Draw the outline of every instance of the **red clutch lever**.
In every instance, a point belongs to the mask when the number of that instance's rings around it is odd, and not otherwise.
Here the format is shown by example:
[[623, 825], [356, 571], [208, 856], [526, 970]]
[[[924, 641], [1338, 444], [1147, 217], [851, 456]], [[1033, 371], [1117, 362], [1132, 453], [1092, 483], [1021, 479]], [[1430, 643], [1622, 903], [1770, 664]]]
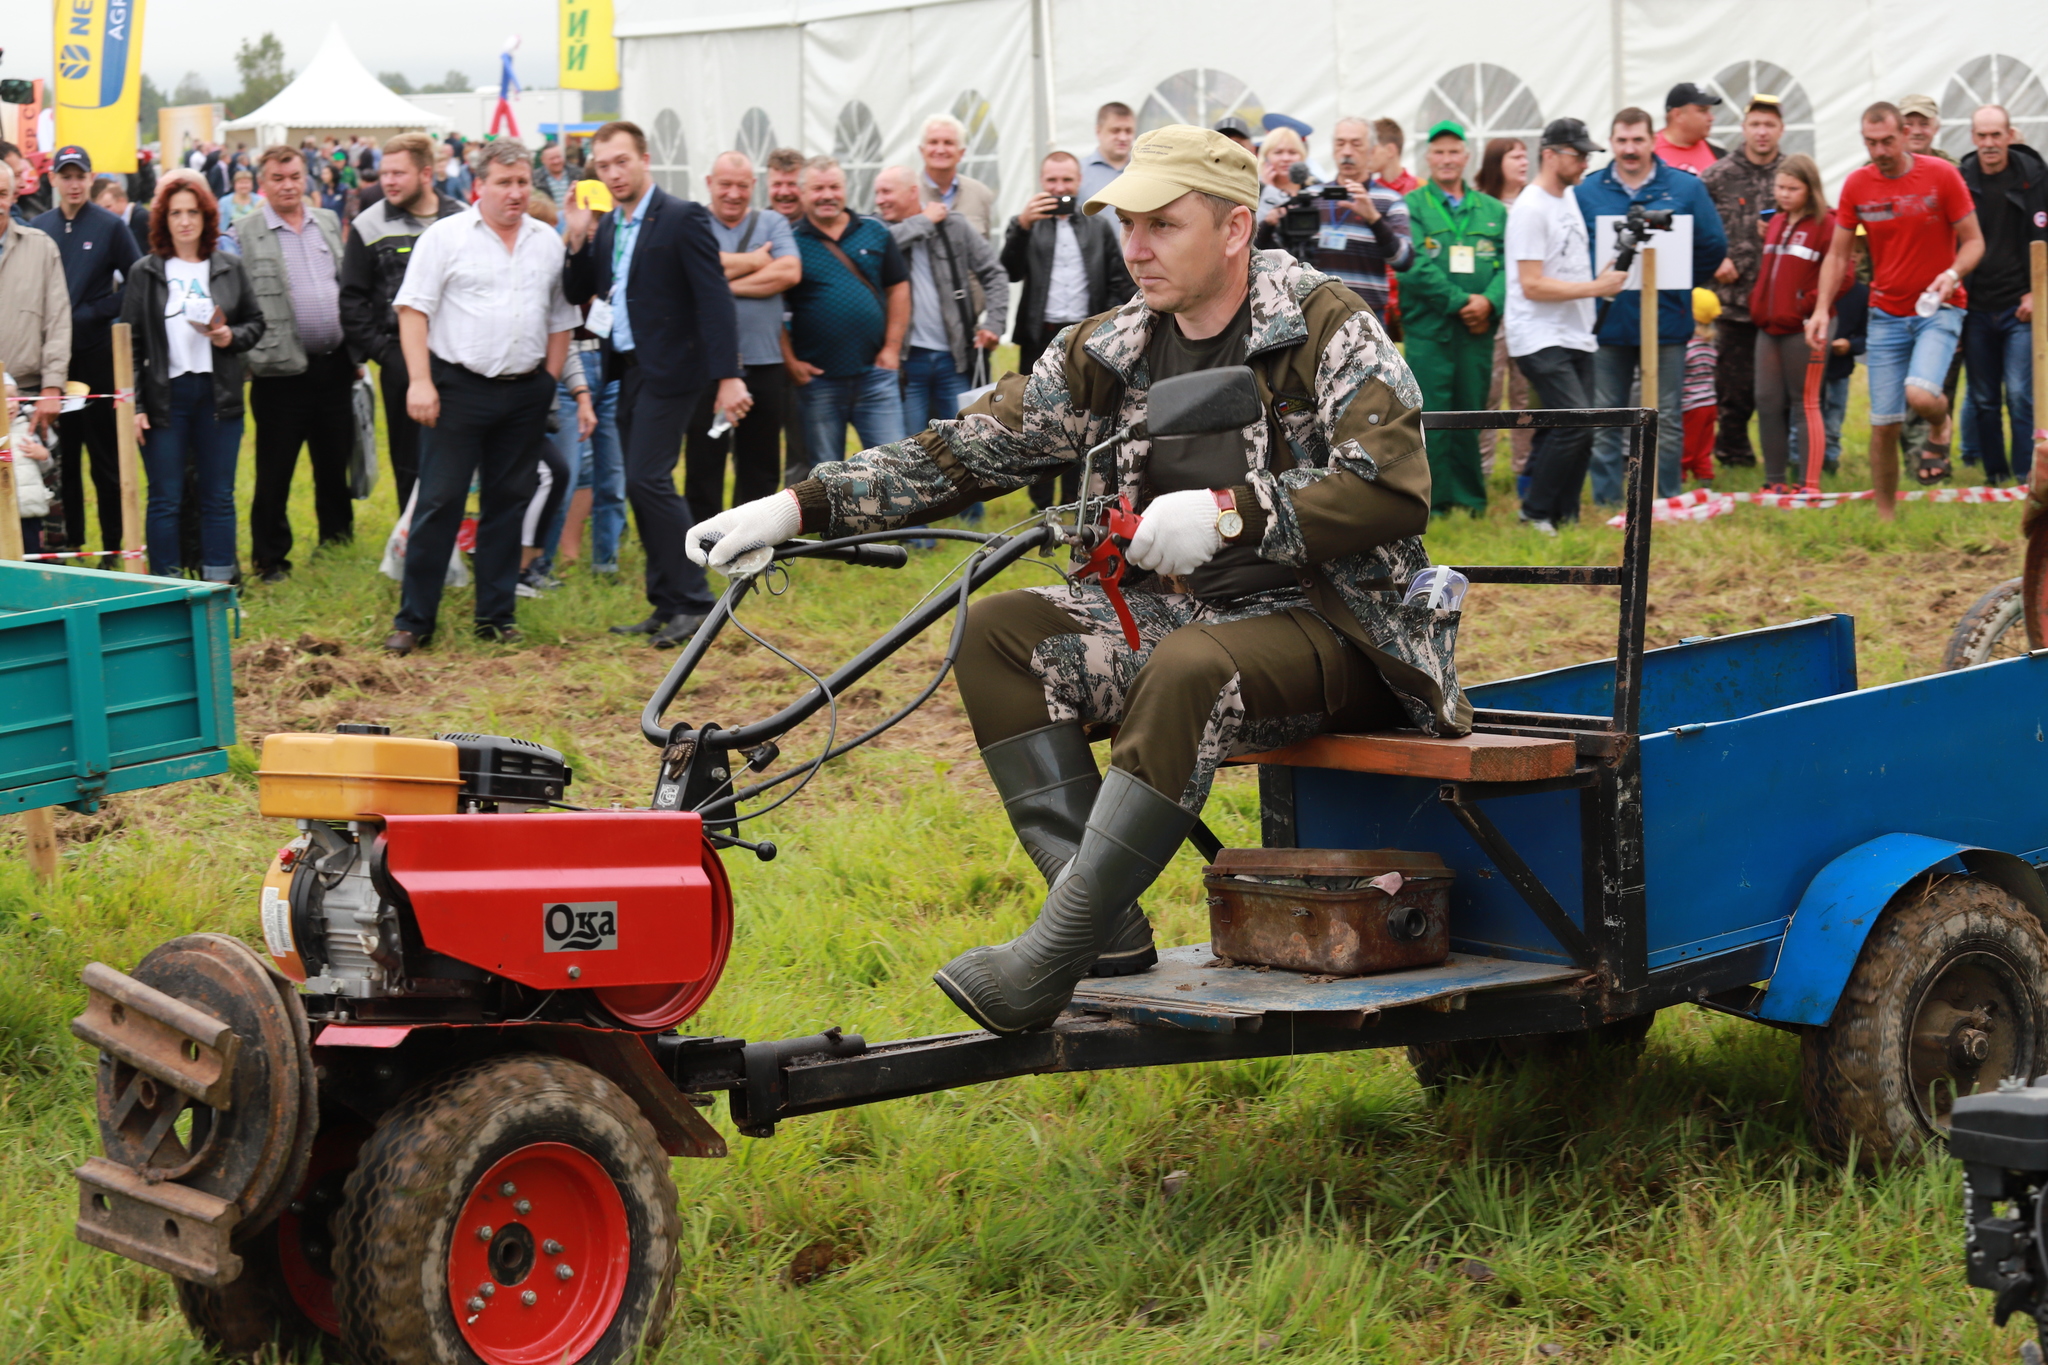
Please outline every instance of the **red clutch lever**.
[[1077, 579], [1094, 578], [1101, 584], [1122, 628], [1129, 648], [1135, 653], [1140, 650], [1140, 638], [1136, 624], [1120, 587], [1127, 565], [1125, 553], [1141, 522], [1127, 496], [1121, 496], [1117, 504], [1106, 511], [1106, 534], [1093, 548], [1083, 566], [1071, 575]]

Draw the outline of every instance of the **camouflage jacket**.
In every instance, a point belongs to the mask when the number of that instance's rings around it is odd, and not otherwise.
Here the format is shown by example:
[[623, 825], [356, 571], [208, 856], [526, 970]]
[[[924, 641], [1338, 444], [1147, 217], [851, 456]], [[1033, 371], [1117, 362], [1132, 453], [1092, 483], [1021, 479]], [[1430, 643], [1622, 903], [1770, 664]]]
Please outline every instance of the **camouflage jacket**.
[[[1253, 255], [1248, 363], [1259, 378], [1267, 413], [1244, 431], [1247, 469], [1237, 500], [1264, 559], [1297, 568], [1307, 602], [1373, 661], [1421, 730], [1441, 736], [1469, 730], [1471, 709], [1457, 684], [1454, 657], [1458, 613], [1404, 605], [1406, 583], [1430, 562], [1419, 538], [1429, 519], [1430, 485], [1420, 420], [1421, 394], [1404, 361], [1364, 302], [1344, 285], [1278, 251]], [[1146, 348], [1157, 318], [1139, 295], [1126, 305], [1065, 329], [1028, 376], [1010, 374], [958, 419], [938, 421], [915, 437], [817, 467], [796, 490], [807, 531], [850, 534], [935, 521], [976, 500], [1018, 488], [1062, 467], [1146, 413]], [[1149, 449], [1147, 439], [1125, 441], [1112, 457], [1117, 489], [1139, 501]]]
[[1760, 270], [1763, 247], [1763, 212], [1775, 210], [1774, 182], [1785, 157], [1781, 154], [1765, 167], [1753, 164], [1744, 148], [1739, 147], [1707, 169], [1701, 177], [1721, 218], [1727, 237], [1727, 254], [1739, 272], [1736, 281], [1728, 283], [1710, 280], [1697, 281], [1714, 289], [1722, 305], [1722, 315], [1736, 322], [1751, 322], [1750, 298]]

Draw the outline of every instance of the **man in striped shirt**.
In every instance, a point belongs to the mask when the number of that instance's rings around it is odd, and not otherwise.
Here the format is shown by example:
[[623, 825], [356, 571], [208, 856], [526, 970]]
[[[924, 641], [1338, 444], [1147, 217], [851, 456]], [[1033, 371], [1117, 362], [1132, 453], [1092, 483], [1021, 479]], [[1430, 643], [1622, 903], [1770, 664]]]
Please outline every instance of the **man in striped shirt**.
[[1376, 139], [1371, 120], [1349, 116], [1336, 124], [1333, 140], [1338, 182], [1349, 192], [1349, 200], [1325, 200], [1318, 205], [1323, 222], [1309, 263], [1320, 271], [1335, 276], [1363, 298], [1378, 319], [1385, 321], [1389, 294], [1388, 271], [1405, 271], [1414, 258], [1408, 207], [1401, 195], [1371, 176], [1371, 155]]

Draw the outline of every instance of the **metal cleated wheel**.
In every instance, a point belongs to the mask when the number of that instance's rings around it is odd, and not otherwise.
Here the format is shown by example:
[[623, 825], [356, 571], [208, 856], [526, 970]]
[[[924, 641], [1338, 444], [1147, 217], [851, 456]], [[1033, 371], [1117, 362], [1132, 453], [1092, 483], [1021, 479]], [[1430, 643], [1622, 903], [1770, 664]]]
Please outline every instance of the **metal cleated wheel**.
[[1647, 1035], [1655, 1019], [1655, 1011], [1576, 1031], [1500, 1038], [1471, 1039], [1410, 1045], [1406, 1050], [1419, 1084], [1433, 1096], [1441, 1096], [1453, 1082], [1544, 1066], [1577, 1068], [1592, 1064], [1633, 1067], [1645, 1049]]
[[1944, 651], [1943, 670], [1952, 671], [2027, 654], [2029, 646], [2024, 621], [2023, 578], [2013, 578], [1986, 592], [1974, 602], [1956, 626]]
[[2033, 1076], [2048, 1066], [2048, 934], [2031, 910], [2006, 889], [1981, 877], [1937, 876], [1916, 882], [1893, 899], [1870, 933], [1828, 1025], [1805, 1031], [1802, 1042], [1802, 1091], [1816, 1140], [1828, 1154], [1879, 1162], [1910, 1154], [1946, 1134], [1955, 1098], [1995, 1087], [2004, 1076]]
[[680, 1223], [668, 1157], [634, 1104], [617, 1086], [588, 1067], [547, 1055], [514, 1055], [460, 1069], [421, 1088], [384, 1117], [349, 1177], [333, 1261], [341, 1339], [361, 1365], [544, 1365], [630, 1361], [662, 1337], [674, 1291]]

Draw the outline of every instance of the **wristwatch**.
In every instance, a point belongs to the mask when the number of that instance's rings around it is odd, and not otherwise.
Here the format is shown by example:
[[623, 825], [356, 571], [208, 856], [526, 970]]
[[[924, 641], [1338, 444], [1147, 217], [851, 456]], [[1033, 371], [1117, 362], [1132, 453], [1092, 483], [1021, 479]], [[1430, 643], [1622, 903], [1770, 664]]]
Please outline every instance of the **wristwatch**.
[[1212, 489], [1211, 493], [1219, 509], [1217, 528], [1221, 539], [1226, 542], [1234, 542], [1244, 531], [1244, 520], [1237, 509], [1233, 491], [1229, 489]]

